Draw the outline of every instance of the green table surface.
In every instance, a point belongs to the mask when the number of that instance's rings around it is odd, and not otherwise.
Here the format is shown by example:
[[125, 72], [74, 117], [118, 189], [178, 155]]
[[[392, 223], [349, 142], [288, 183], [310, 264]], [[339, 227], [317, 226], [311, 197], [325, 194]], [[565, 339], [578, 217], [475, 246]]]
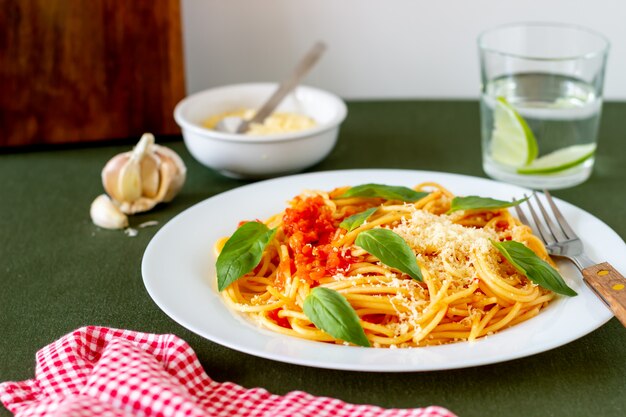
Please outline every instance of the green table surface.
[[[158, 308], [144, 288], [140, 268], [143, 252], [159, 227], [141, 229], [137, 237], [129, 237], [122, 232], [99, 229], [91, 223], [88, 212], [91, 201], [103, 191], [99, 172], [110, 157], [129, 148], [128, 144], [65, 147], [41, 150], [2, 151], [0, 162], [0, 381], [28, 379], [34, 377], [35, 351], [73, 330], [84, 325], [99, 325], [156, 333], [173, 333], [190, 343], [209, 376], [218, 381], [231, 381], [246, 387], [262, 387], [280, 395], [296, 389], [353, 402], [403, 408], [437, 404], [448, 408], [460, 416], [626, 416], [626, 331], [615, 318], [590, 334], [561, 347], [534, 356], [485, 366], [435, 372], [395, 373], [367, 373], [308, 368], [254, 357], [213, 343], [183, 328]], [[349, 103], [349, 115], [342, 126], [338, 143], [328, 158], [307, 172], [359, 168], [394, 168], [441, 171], [485, 177], [481, 167], [478, 103], [471, 101], [378, 101]], [[555, 191], [555, 195], [599, 217], [622, 237], [626, 236], [626, 150], [626, 103], [607, 103], [604, 108], [595, 170], [590, 180], [574, 188]], [[180, 138], [169, 138], [165, 144], [178, 151], [188, 166], [188, 179], [182, 191], [173, 202], [131, 219], [135, 225], [147, 220], [158, 220], [161, 226], [183, 210], [207, 198], [248, 182], [224, 178], [193, 160]], [[0, 406], [0, 415], [10, 415]]]

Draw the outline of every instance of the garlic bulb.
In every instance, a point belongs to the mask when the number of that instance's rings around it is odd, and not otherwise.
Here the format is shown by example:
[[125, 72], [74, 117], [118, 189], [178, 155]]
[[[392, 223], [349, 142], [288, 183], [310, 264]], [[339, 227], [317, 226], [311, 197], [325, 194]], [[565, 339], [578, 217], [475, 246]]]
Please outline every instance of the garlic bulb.
[[110, 199], [106, 194], [100, 194], [92, 203], [90, 209], [90, 215], [94, 224], [103, 228], [112, 229], [122, 229], [128, 226], [128, 218]]
[[132, 151], [121, 153], [112, 158], [105, 166], [102, 172], [102, 180], [104, 189], [121, 211], [127, 214], [132, 214], [150, 210], [158, 203], [171, 201], [183, 186], [186, 176], [186, 167], [181, 158], [172, 150], [166, 147], [154, 144], [154, 135], [146, 132]]

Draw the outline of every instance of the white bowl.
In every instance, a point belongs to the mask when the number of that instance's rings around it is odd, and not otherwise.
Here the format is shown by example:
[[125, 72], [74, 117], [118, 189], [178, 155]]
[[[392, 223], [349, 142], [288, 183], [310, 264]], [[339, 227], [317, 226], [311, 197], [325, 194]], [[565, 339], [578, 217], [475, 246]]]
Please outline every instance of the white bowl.
[[174, 111], [174, 118], [182, 130], [184, 142], [192, 156], [204, 165], [230, 177], [256, 179], [265, 178], [297, 172], [318, 163], [328, 155], [336, 143], [340, 125], [347, 115], [346, 104], [336, 95], [312, 87], [298, 86], [290, 95], [286, 97], [276, 110], [303, 114], [316, 120], [316, 126], [302, 131], [259, 136], [252, 136], [219, 132], [203, 127], [203, 122], [211, 116], [243, 108], [259, 108], [271, 95], [278, 85], [274, 83], [250, 83], [225, 86], [202, 91], [189, 96], [178, 103]]

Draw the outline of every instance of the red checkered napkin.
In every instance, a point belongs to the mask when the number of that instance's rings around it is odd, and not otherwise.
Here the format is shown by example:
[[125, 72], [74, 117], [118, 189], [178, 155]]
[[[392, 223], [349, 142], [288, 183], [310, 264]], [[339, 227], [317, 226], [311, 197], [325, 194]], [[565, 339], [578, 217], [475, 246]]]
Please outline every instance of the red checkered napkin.
[[449, 410], [434, 406], [414, 409], [384, 409], [375, 406], [349, 404], [329, 397], [316, 397], [300, 391], [291, 392], [284, 396], [273, 395], [261, 388], [247, 389], [229, 382], [219, 383], [210, 379], [201, 366], [194, 352], [184, 341], [173, 335], [159, 335], [91, 326], [76, 330], [37, 352], [36, 378], [20, 382], [5, 382], [0, 385], [0, 401], [17, 416], [62, 416], [71, 417], [94, 416], [194, 416], [285, 417], [289, 416], [308, 417], [328, 416], [351, 417], [363, 416], [406, 417], [455, 417]]

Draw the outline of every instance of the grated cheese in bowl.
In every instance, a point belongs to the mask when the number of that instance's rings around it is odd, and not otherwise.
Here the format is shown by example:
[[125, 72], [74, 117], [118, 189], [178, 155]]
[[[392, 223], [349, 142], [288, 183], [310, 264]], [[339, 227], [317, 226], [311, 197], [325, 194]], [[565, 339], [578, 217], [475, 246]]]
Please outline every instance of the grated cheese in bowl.
[[[308, 116], [291, 112], [275, 112], [265, 119], [264, 123], [254, 123], [250, 125], [249, 129], [245, 134], [251, 136], [293, 132], [299, 131], [311, 128], [316, 126], [315, 120]], [[203, 123], [204, 127], [211, 129], [215, 129], [216, 125], [223, 119], [227, 117], [238, 117], [247, 120], [251, 119], [255, 114], [255, 110], [251, 109], [242, 109], [231, 111], [211, 116]]]

